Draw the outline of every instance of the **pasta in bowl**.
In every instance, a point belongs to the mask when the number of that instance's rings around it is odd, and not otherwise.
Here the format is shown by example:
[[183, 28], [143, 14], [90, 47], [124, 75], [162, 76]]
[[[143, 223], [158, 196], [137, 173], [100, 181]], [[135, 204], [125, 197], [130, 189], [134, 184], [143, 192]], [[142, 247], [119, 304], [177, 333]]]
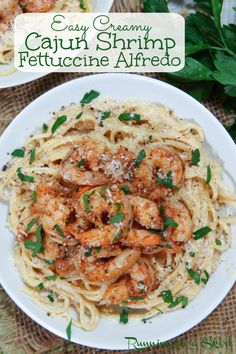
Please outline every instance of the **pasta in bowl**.
[[[0, 259], [0, 282], [14, 302], [35, 321], [54, 333], [77, 343], [105, 349], [128, 349], [127, 336], [149, 343], [166, 341], [186, 331], [201, 321], [219, 304], [235, 282], [235, 261], [236, 241], [230, 234], [236, 230], [233, 224], [235, 183], [233, 178], [234, 174], [235, 145], [220, 123], [203, 106], [181, 91], [163, 82], [135, 75], [120, 74], [89, 75], [59, 86], [39, 97], [21, 112], [6, 129], [0, 140], [0, 162], [4, 170], [1, 174], [0, 227], [1, 238]], [[101, 233], [110, 229], [112, 237], [106, 239], [107, 245], [95, 245], [98, 235], [93, 229], [99, 232], [100, 243], [106, 242]], [[52, 219], [45, 211], [60, 205], [55, 200], [63, 203], [62, 215], [59, 208]], [[77, 248], [80, 254], [76, 261], [72, 261], [66, 271], [66, 262]], [[164, 153], [166, 164], [159, 165], [158, 151]], [[59, 220], [69, 209], [74, 208], [68, 219]], [[113, 287], [119, 290], [118, 298], [111, 297]], [[114, 276], [116, 267], [119, 271], [116, 279], [107, 279], [107, 270], [110, 277]], [[75, 218], [78, 207], [83, 215], [81, 219]], [[83, 234], [79, 234], [82, 225], [76, 225], [75, 220], [83, 222]], [[55, 253], [49, 256], [51, 239]], [[79, 186], [75, 183], [84, 181], [86, 176], [89, 182]], [[187, 233], [179, 238], [182, 225]], [[45, 237], [45, 229], [49, 227], [50, 237]], [[137, 284], [137, 275], [146, 276]], [[110, 208], [105, 202], [113, 198]], [[123, 232], [114, 235], [116, 227]], [[81, 280], [76, 273], [81, 268]], [[127, 265], [126, 260], [131, 263], [127, 271]], [[99, 171], [100, 161], [104, 166]], [[148, 168], [149, 174], [142, 173]], [[230, 194], [225, 186], [230, 187]], [[181, 216], [185, 215], [183, 224]], [[67, 247], [70, 252], [64, 252]]]
[[[43, 125], [42, 131], [31, 135], [24, 146], [12, 152], [13, 159], [7, 164], [1, 175], [1, 197], [9, 202], [10, 208], [8, 224], [17, 239], [14, 254], [14, 260], [24, 282], [24, 291], [50, 315], [66, 317], [74, 324], [86, 330], [95, 330], [100, 317], [113, 318], [123, 323], [134, 320], [145, 321], [168, 311], [187, 307], [189, 303], [207, 283], [217, 264], [221, 253], [231, 245], [231, 234], [230, 225], [235, 222], [235, 217], [221, 214], [226, 205], [235, 205], [235, 198], [221, 179], [221, 165], [206, 152], [204, 145], [204, 133], [199, 125], [179, 119], [170, 109], [152, 103], [137, 101], [101, 100], [97, 91], [90, 89], [79, 102], [62, 108], [49, 123]], [[5, 195], [4, 190], [10, 190], [10, 196]]]

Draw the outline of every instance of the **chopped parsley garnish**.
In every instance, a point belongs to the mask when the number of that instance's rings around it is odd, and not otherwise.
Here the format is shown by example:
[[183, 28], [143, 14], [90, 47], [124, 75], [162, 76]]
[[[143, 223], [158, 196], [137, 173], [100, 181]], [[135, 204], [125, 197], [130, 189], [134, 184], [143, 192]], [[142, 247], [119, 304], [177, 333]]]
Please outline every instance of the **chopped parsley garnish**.
[[169, 308], [172, 308], [182, 303], [182, 308], [186, 307], [188, 304], [188, 298], [186, 296], [182, 295], [179, 296], [174, 300], [171, 290], [165, 290], [167, 291], [162, 291], [161, 294], [164, 301], [164, 302], [169, 303]]
[[97, 253], [99, 253], [101, 251], [101, 247], [94, 247], [94, 251]]
[[221, 246], [222, 244], [222, 243], [219, 239], [215, 239], [215, 244]]
[[90, 257], [92, 253], [92, 248], [86, 248], [85, 255], [86, 257]]
[[166, 243], [165, 248], [169, 249], [173, 249], [173, 246], [169, 244], [167, 244]]
[[86, 193], [83, 197], [83, 199], [85, 207], [87, 213], [89, 213], [91, 209], [90, 210], [89, 200], [90, 196], [87, 194]]
[[182, 308], [185, 308], [188, 304], [188, 298], [185, 296], [181, 295], [179, 296], [167, 307], [172, 308], [173, 308], [180, 304], [181, 302], [182, 304]]
[[67, 121], [67, 116], [65, 115], [61, 115], [63, 116], [58, 117], [53, 125], [51, 129], [52, 134], [54, 134], [59, 127]]
[[195, 283], [199, 285], [201, 280], [200, 274], [199, 273], [194, 271], [193, 269], [189, 268], [186, 267], [186, 269], [189, 275], [194, 281]]
[[201, 280], [204, 284], [208, 284], [207, 283], [209, 279], [209, 275], [207, 271], [205, 269], [204, 272], [205, 278], [202, 278]]
[[83, 113], [83, 111], [79, 113], [75, 118], [77, 120], [78, 120], [82, 117]]
[[175, 220], [168, 216], [164, 216], [164, 221], [165, 227], [167, 226], [168, 228], [168, 226], [173, 228], [177, 228], [178, 226], [178, 224]]
[[192, 252], [189, 253], [191, 257], [194, 257], [195, 256], [195, 252], [190, 251]]
[[101, 188], [99, 192], [100, 196], [106, 201], [107, 200], [107, 196], [103, 193], [110, 187], [107, 185], [102, 187]]
[[138, 301], [143, 300], [143, 297], [137, 296], [130, 296], [130, 298], [129, 296], [130, 300], [134, 301]]
[[124, 219], [124, 213], [120, 213], [116, 215], [111, 218], [110, 223], [113, 224], [118, 224], [118, 223], [123, 221]]
[[28, 224], [25, 231], [26, 232], [28, 233], [32, 228], [37, 221], [38, 221], [39, 217], [38, 216], [34, 218], [28, 223]]
[[28, 176], [23, 174], [20, 167], [17, 170], [17, 175], [19, 179], [23, 182], [34, 183], [34, 177], [32, 176]]
[[66, 329], [67, 339], [70, 340], [71, 340], [72, 328], [72, 319], [71, 319]]
[[39, 289], [44, 289], [44, 284], [43, 283], [40, 283], [35, 287]]
[[118, 213], [120, 210], [122, 206], [122, 204], [120, 203], [116, 203], [116, 212]]
[[91, 92], [86, 93], [80, 102], [82, 106], [82, 107], [86, 105], [87, 104], [88, 104], [95, 99], [100, 95], [100, 93], [94, 90], [89, 91]]
[[146, 154], [144, 149], [142, 149], [138, 154], [137, 158], [136, 158], [134, 166], [135, 168], [139, 167], [142, 162], [146, 157]]
[[122, 233], [121, 231], [118, 231], [115, 237], [112, 241], [113, 244], [115, 242], [121, 237]]
[[128, 317], [129, 309], [126, 307], [124, 307], [123, 306], [122, 311], [120, 314], [120, 323], [124, 323], [124, 324], [128, 323]]
[[14, 157], [19, 157], [23, 158], [25, 154], [25, 151], [22, 149], [16, 149], [10, 154]]
[[54, 273], [54, 275], [49, 276], [48, 275], [47, 280], [54, 281], [58, 278], [57, 277]]
[[197, 166], [200, 161], [200, 153], [199, 149], [195, 149], [197, 150], [192, 151], [192, 165]]
[[104, 111], [106, 112], [101, 112], [101, 120], [105, 120], [109, 118], [111, 113], [110, 111]]
[[138, 259], [137, 262], [140, 266], [141, 264], [141, 259]]
[[148, 138], [148, 142], [151, 143], [153, 138], [151, 134]]
[[84, 3], [84, 0], [80, 0], [80, 8], [84, 10], [86, 10], [86, 7]]
[[140, 114], [132, 113], [123, 113], [119, 115], [118, 119], [121, 121], [131, 121], [133, 120], [137, 122], [140, 122], [141, 119], [141, 115]]
[[44, 253], [45, 250], [44, 249], [42, 245], [42, 225], [39, 225], [36, 231], [36, 240], [35, 242], [31, 240], [26, 240], [24, 243], [26, 249], [29, 249], [33, 251], [32, 256], [33, 257], [35, 257], [37, 253]]
[[172, 303], [173, 301], [173, 296], [171, 290], [164, 290], [166, 291], [162, 291], [161, 294], [162, 297], [164, 302], [168, 303]]
[[37, 201], [37, 192], [35, 191], [33, 191], [32, 195], [34, 205]]
[[54, 302], [54, 299], [52, 295], [50, 294], [47, 296], [50, 301], [50, 302]]
[[194, 239], [196, 240], [200, 239], [207, 235], [208, 233], [212, 231], [213, 230], [209, 227], [208, 226], [204, 227], [194, 232], [193, 231]]
[[43, 132], [47, 132], [48, 128], [48, 125], [44, 123], [43, 126], [42, 130], [43, 128]]
[[78, 162], [77, 167], [79, 167], [79, 168], [86, 165], [86, 161], [83, 159], [82, 159]]
[[58, 233], [62, 238], [66, 238], [65, 237], [64, 233], [59, 225], [54, 225], [54, 227], [53, 227]]
[[35, 159], [36, 153], [36, 149], [34, 149], [36, 148], [32, 149], [30, 155], [30, 159], [29, 160], [31, 164]]
[[209, 184], [211, 180], [212, 176], [211, 172], [211, 168], [209, 164], [207, 167], [207, 173], [206, 184]]
[[172, 173], [170, 170], [164, 178], [160, 178], [158, 177], [156, 181], [156, 183], [161, 184], [159, 185], [163, 185], [168, 188], [173, 190], [177, 190], [178, 188], [177, 186], [173, 185]]
[[125, 186], [120, 187], [121, 192], [122, 191], [126, 194], [131, 194], [131, 193], [130, 189], [128, 185], [123, 185]]

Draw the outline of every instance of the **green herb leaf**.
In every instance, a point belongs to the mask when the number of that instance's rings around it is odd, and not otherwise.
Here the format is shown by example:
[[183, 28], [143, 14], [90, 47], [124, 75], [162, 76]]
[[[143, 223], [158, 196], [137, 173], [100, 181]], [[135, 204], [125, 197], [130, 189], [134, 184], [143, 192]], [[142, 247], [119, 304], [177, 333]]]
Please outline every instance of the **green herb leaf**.
[[138, 301], [143, 300], [143, 297], [137, 296], [130, 296], [130, 298], [129, 296], [130, 300], [134, 301]]
[[171, 290], [164, 290], [166, 291], [162, 291], [161, 294], [162, 297], [164, 302], [168, 303], [172, 303], [173, 301], [173, 296]]
[[41, 235], [42, 229], [42, 225], [39, 225], [36, 231], [36, 240], [35, 242], [31, 240], [26, 240], [24, 243], [26, 249], [29, 249], [33, 251], [32, 256], [33, 257], [35, 257], [37, 253], [44, 253], [44, 248], [42, 246], [42, 233]]
[[211, 168], [209, 164], [207, 167], [207, 173], [206, 184], [209, 184], [211, 180], [212, 175], [211, 172]]
[[212, 6], [215, 25], [219, 32], [220, 34], [221, 30], [221, 13], [223, 4], [223, 0], [212, 0]]
[[33, 191], [32, 195], [33, 203], [35, 204], [37, 201], [37, 192], [35, 191]]
[[25, 151], [22, 149], [16, 149], [10, 154], [14, 157], [19, 157], [23, 158], [25, 154]]
[[52, 134], [54, 134], [59, 127], [67, 121], [67, 116], [65, 115], [61, 115], [63, 116], [58, 117], [53, 125], [51, 129]]
[[25, 175], [23, 174], [20, 167], [17, 170], [17, 175], [19, 179], [23, 182], [34, 183], [34, 177]]
[[131, 193], [130, 189], [128, 185], [123, 185], [125, 186], [120, 187], [121, 192], [122, 191], [126, 194], [131, 194]]
[[195, 149], [197, 150], [192, 151], [192, 165], [197, 166], [200, 161], [200, 153], [199, 149]]
[[42, 128], [43, 130], [43, 132], [47, 132], [48, 130], [48, 125], [44, 123]]
[[58, 233], [62, 238], [65, 238], [64, 232], [63, 231], [59, 225], [54, 225], [54, 227], [53, 227]]
[[207, 271], [205, 270], [204, 269], [205, 278], [202, 278], [201, 280], [204, 284], [208, 284], [207, 283], [209, 279], [209, 275]]
[[140, 266], [141, 264], [141, 259], [138, 259], [137, 262]]
[[83, 111], [79, 113], [75, 118], [77, 120], [78, 120], [82, 117], [83, 113]]
[[122, 234], [123, 233], [119, 230], [116, 235], [114, 239], [113, 238], [112, 243], [116, 242], [121, 236]]
[[89, 200], [90, 196], [87, 194], [86, 193], [83, 197], [83, 199], [85, 207], [87, 213], [89, 213], [91, 209], [90, 210]]
[[169, 12], [168, 5], [166, 0], [143, 0], [143, 4], [144, 12], [150, 12], [165, 13]]
[[183, 308], [187, 306], [188, 304], [188, 298], [185, 296], [181, 295], [179, 296], [167, 307], [172, 308], [173, 308], [180, 304], [181, 302], [182, 304], [182, 306]]
[[109, 118], [111, 113], [110, 111], [104, 111], [106, 112], [101, 112], [101, 120], [105, 120]]
[[212, 231], [213, 230], [209, 227], [208, 226], [204, 227], [194, 232], [193, 231], [194, 239], [196, 240], [200, 239], [207, 235], [208, 233]]
[[128, 324], [126, 323], [128, 323], [128, 319], [129, 309], [126, 307], [124, 307], [123, 309], [122, 307], [122, 311], [120, 315], [120, 323]]
[[77, 165], [78, 168], [79, 166], [79, 168], [86, 165], [86, 161], [83, 159], [79, 161]]
[[38, 216], [34, 218], [28, 223], [28, 224], [25, 231], [26, 232], [28, 233], [32, 228], [37, 221], [38, 221], [39, 217]]
[[173, 185], [172, 174], [172, 173], [170, 170], [164, 178], [160, 178], [158, 177], [156, 181], [156, 183], [161, 184], [159, 185], [163, 185], [172, 190], [177, 190], [178, 188], [177, 186]]
[[70, 342], [71, 339], [72, 329], [72, 319], [71, 319], [66, 329], [67, 338]]
[[140, 122], [141, 120], [141, 118], [140, 114], [132, 113], [123, 113], [119, 115], [118, 119], [121, 121], [130, 121], [135, 120], [133, 121]]
[[118, 213], [120, 210], [122, 206], [122, 204], [120, 203], [116, 203], [116, 212]]
[[34, 149], [36, 148], [32, 149], [30, 155], [30, 159], [29, 160], [31, 164], [35, 159], [36, 153], [36, 149]]
[[165, 228], [169, 226], [169, 227], [176, 228], [178, 227], [178, 223], [170, 217], [169, 216], [165, 216], [164, 219]]
[[54, 273], [54, 275], [49, 276], [48, 275], [47, 280], [51, 281], [55, 281], [57, 278], [57, 277]]
[[200, 283], [201, 277], [200, 279], [200, 274], [194, 271], [190, 268], [185, 267], [187, 268], [186, 269], [189, 275], [194, 281], [195, 283], [199, 285]]
[[195, 252], [190, 251], [192, 252], [189, 253], [191, 257], [194, 257], [195, 256]]
[[98, 97], [100, 94], [100, 93], [94, 90], [89, 91], [91, 92], [86, 93], [80, 102], [82, 106], [82, 107], [88, 104]]
[[222, 244], [222, 243], [219, 239], [215, 239], [215, 243], [216, 245], [221, 246]]
[[173, 246], [169, 244], [167, 244], [166, 243], [165, 248], [169, 249], [173, 249]]
[[101, 247], [94, 247], [95, 252], [98, 253], [101, 251]]
[[100, 196], [106, 201], [107, 200], [107, 196], [103, 193], [105, 193], [105, 191], [110, 187], [108, 185], [101, 187], [101, 188], [99, 192]]
[[35, 287], [39, 289], [44, 289], [44, 284], [43, 283], [40, 283]]
[[185, 66], [183, 69], [177, 72], [167, 74], [167, 77], [176, 80], [180, 81], [182, 83], [194, 81], [209, 81], [214, 80], [212, 76], [212, 71], [207, 67], [195, 59], [190, 57], [186, 58]]
[[134, 167], [136, 168], [139, 167], [142, 162], [146, 157], [146, 154], [144, 149], [140, 150], [142, 151], [139, 151], [138, 155], [135, 161]]
[[54, 300], [53, 296], [49, 294], [48, 296], [47, 296], [50, 301], [50, 302], [54, 302]]
[[90, 257], [92, 253], [92, 248], [86, 248], [85, 255], [86, 257]]
[[79, 0], [80, 2], [80, 7], [82, 10], [86, 10], [86, 6], [85, 5], [84, 0]]
[[123, 221], [124, 219], [124, 215], [125, 217], [124, 213], [120, 213], [116, 215], [111, 218], [110, 223], [113, 224], [118, 224], [118, 223]]

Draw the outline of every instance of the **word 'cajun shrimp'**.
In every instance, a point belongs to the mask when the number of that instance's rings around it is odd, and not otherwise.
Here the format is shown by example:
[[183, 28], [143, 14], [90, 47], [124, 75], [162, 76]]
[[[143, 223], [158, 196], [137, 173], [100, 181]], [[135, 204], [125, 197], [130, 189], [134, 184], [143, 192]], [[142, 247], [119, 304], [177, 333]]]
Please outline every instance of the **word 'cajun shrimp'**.
[[102, 299], [99, 303], [101, 305], [114, 305], [118, 304], [123, 305], [124, 301], [128, 303], [134, 303], [145, 298], [152, 290], [155, 282], [155, 275], [153, 270], [147, 259], [141, 256], [138, 260], [121, 279], [109, 286], [108, 287]]

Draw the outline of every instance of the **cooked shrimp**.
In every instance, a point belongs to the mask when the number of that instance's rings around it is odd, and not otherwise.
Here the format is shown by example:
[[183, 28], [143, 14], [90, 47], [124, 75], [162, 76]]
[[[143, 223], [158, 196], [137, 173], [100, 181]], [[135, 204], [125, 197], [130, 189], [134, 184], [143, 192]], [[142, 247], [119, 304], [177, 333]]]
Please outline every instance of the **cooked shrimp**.
[[124, 301], [130, 303], [135, 303], [136, 301], [144, 299], [152, 291], [155, 281], [154, 271], [153, 270], [147, 259], [142, 257], [129, 269], [128, 274], [123, 277], [117, 282], [111, 285], [107, 288], [106, 292], [103, 297], [99, 304], [102, 305], [114, 305], [118, 304], [123, 305]]
[[[164, 197], [168, 196], [168, 194], [179, 186], [183, 178], [183, 164], [181, 160], [177, 154], [169, 148], [165, 147], [156, 146], [154, 147], [150, 147], [147, 151], [148, 156], [148, 160], [152, 163], [153, 172], [153, 176], [155, 180], [157, 186], [153, 190], [149, 197], [150, 199], [154, 200], [158, 200]], [[168, 181], [172, 188], [168, 188], [168, 186], [163, 185], [159, 183], [158, 186], [158, 179]]]
[[160, 229], [162, 226], [162, 220], [161, 220], [159, 208], [156, 203], [145, 198], [132, 196], [128, 196], [128, 199], [131, 205], [133, 213], [134, 222], [133, 226], [128, 233], [123, 236], [121, 240], [122, 244], [129, 246], [145, 247], [151, 247], [159, 245], [161, 241], [160, 235], [151, 233], [151, 229]]
[[107, 186], [102, 187], [98, 187], [94, 189], [80, 198], [80, 205], [77, 207], [82, 210], [85, 220], [95, 226], [90, 230], [86, 231], [74, 232], [72, 231], [73, 236], [84, 246], [92, 247], [107, 246], [119, 241], [119, 240], [123, 233], [126, 233], [132, 222], [132, 211], [127, 198], [123, 192], [116, 186], [111, 187]]
[[4, 32], [11, 28], [13, 25], [14, 20], [16, 16], [22, 13], [22, 10], [18, 4], [18, 1], [14, 0], [1, 0], [0, 19], [0, 33], [3, 32]]
[[49, 235], [45, 233], [43, 237], [43, 241], [44, 253], [41, 253], [37, 255], [41, 258], [43, 258], [49, 260], [54, 260], [60, 257], [64, 251], [61, 245], [60, 246], [57, 242], [53, 241]]
[[141, 251], [138, 249], [130, 249], [126, 248], [128, 249], [123, 250], [121, 254], [120, 254], [114, 258], [110, 259], [107, 261], [102, 261], [97, 263], [83, 262], [82, 264], [81, 271], [90, 282], [100, 282], [113, 280], [120, 277], [122, 274], [127, 272], [135, 263], [141, 255]]
[[190, 212], [189, 211], [183, 203], [179, 201], [177, 202], [175, 201], [171, 203], [164, 203], [165, 207], [165, 214], [167, 217], [171, 217], [174, 221], [176, 221], [178, 225], [176, 228], [168, 227], [164, 232], [164, 236], [166, 239], [169, 235], [170, 236], [172, 241], [177, 242], [187, 242], [190, 238], [192, 234], [193, 230], [193, 224]]
[[86, 140], [81, 142], [79, 146], [73, 148], [66, 157], [61, 163], [60, 170], [62, 177], [65, 181], [76, 185], [95, 186], [101, 185], [109, 183], [109, 179], [105, 176], [102, 169], [106, 160], [110, 157], [110, 153], [108, 147], [104, 144], [89, 140]]
[[19, 2], [20, 6], [24, 9], [25, 12], [30, 12], [41, 13], [50, 11], [54, 6], [56, 4], [56, 0], [20, 0]]

